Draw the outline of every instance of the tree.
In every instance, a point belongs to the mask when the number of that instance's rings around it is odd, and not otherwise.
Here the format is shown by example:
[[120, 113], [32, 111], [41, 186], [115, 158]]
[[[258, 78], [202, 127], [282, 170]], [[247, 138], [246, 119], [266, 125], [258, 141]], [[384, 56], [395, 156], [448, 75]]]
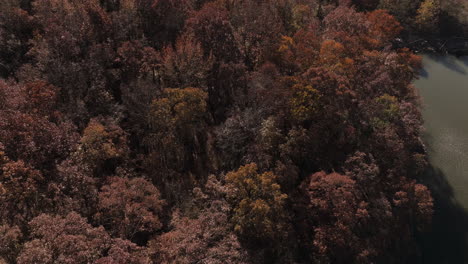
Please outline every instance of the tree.
[[[161, 188], [162, 192], [171, 195], [167, 198], [172, 201], [182, 198], [181, 193], [193, 188], [194, 180], [193, 174], [195, 169], [203, 167], [202, 160], [205, 154], [205, 135], [203, 130], [206, 126], [207, 122], [207, 93], [198, 88], [172, 89], [167, 88], [163, 90], [163, 95], [153, 101], [146, 116], [147, 125], [143, 141], [143, 145], [149, 155], [145, 158], [146, 168], [152, 179]], [[199, 171], [195, 174], [201, 177], [204, 173]]]
[[172, 230], [163, 234], [150, 242], [149, 247], [154, 257], [154, 262], [165, 263], [179, 263], [183, 264], [196, 263], [211, 263], [216, 264], [227, 263], [234, 264], [249, 263], [246, 251], [241, 246], [236, 236], [232, 231], [229, 221], [229, 216], [231, 208], [223, 196], [225, 196], [225, 188], [214, 176], [210, 176], [205, 186], [206, 190], [204, 194], [199, 187], [193, 190], [196, 200], [201, 206], [195, 209], [195, 216], [185, 215], [177, 209], [172, 215], [171, 224]]
[[165, 89], [163, 98], [154, 100], [149, 115], [149, 121], [152, 128], [161, 132], [166, 133], [165, 128], [178, 132], [182, 135], [186, 133], [188, 137], [199, 128], [204, 122], [206, 114], [206, 106], [207, 93], [198, 88], [193, 88], [189, 87], [184, 89]]
[[363, 9], [368, 10], [374, 10], [378, 5], [380, 1], [381, 0], [353, 0], [353, 4], [354, 2], [355, 4]]
[[243, 95], [246, 89], [249, 76], [248, 77], [247, 67], [241, 63], [226, 63], [222, 62], [215, 65], [208, 81], [208, 109], [212, 115], [215, 123], [218, 124], [225, 120], [231, 107], [235, 105], [239, 101], [235, 100]]
[[314, 1], [310, 1], [310, 2], [303, 4], [296, 4], [292, 9], [292, 19], [291, 23], [294, 28], [294, 29], [299, 30], [304, 28], [310, 24], [315, 18], [316, 20], [315, 13], [318, 3]]
[[440, 12], [441, 12], [441, 8], [439, 0], [424, 0], [421, 4], [417, 11], [417, 16], [416, 14], [415, 22], [421, 31], [431, 33], [437, 32], [438, 31]]
[[385, 94], [375, 99], [376, 109], [375, 114], [371, 122], [371, 126], [375, 128], [375, 129], [384, 128], [384, 127], [394, 123], [395, 121], [399, 119], [399, 103], [396, 98], [396, 97], [388, 95], [389, 94]]
[[378, 8], [385, 9], [389, 10], [391, 14], [397, 17], [399, 21], [400, 21], [405, 24], [409, 24], [416, 13], [416, 11], [418, 8], [421, 1], [422, 0], [403, 0], [399, 1], [391, 0], [380, 0], [380, 4], [379, 4]]
[[143, 234], [152, 234], [162, 227], [161, 219], [164, 202], [160, 197], [159, 190], [149, 182], [143, 178], [132, 178], [110, 177], [106, 185], [102, 187], [99, 193], [98, 212], [94, 217], [109, 230], [111, 234], [124, 239], [133, 239], [137, 236]]
[[29, 223], [32, 240], [28, 241], [25, 245], [17, 259], [17, 263], [22, 264], [42, 263], [46, 264], [59, 263], [90, 263], [100, 258], [102, 254], [110, 245], [110, 238], [102, 227], [95, 228], [88, 224], [85, 219], [76, 213], [72, 212], [63, 217], [43, 214], [35, 218]]
[[123, 240], [119, 238], [113, 239], [112, 244], [108, 250], [106, 256], [100, 258], [93, 263], [97, 264], [150, 264], [152, 263], [144, 247], [137, 246], [137, 245], [127, 240]]
[[259, 173], [256, 163], [251, 163], [231, 172], [226, 175], [226, 180], [230, 189], [230, 198], [233, 206], [234, 214], [232, 220], [234, 224], [234, 230], [242, 240], [254, 245], [259, 242], [264, 244], [277, 246], [286, 234], [288, 228], [287, 223], [287, 214], [285, 210], [287, 195], [281, 192], [280, 186], [276, 181], [278, 177], [271, 172]]
[[286, 34], [284, 23], [281, 19], [280, 13], [282, 8], [286, 9], [289, 7], [281, 6], [281, 2], [273, 1], [265, 1], [261, 2], [249, 0], [241, 1], [233, 7], [232, 4], [226, 4], [229, 14], [229, 20], [232, 26], [237, 46], [244, 58], [244, 63], [248, 69], [254, 69], [259, 66], [268, 61], [276, 48], [276, 44], [282, 34]]
[[100, 227], [93, 227], [87, 223], [86, 219], [73, 211], [64, 216], [43, 214], [33, 219], [29, 224], [32, 239], [24, 244], [23, 248], [17, 259], [17, 263], [22, 264], [45, 263], [43, 264], [62, 263], [76, 263], [80, 264], [93, 263], [105, 264], [112, 263], [150, 264], [150, 262], [143, 249], [128, 241], [120, 239], [111, 239], [102, 226]]
[[303, 187], [309, 199], [309, 213], [312, 218], [312, 221], [316, 223], [313, 229], [313, 251], [315, 254], [315, 258], [319, 261], [342, 263], [346, 261], [359, 261], [369, 262], [376, 253], [371, 244], [368, 245], [363, 237], [360, 237], [358, 229], [362, 228], [369, 223], [370, 217], [368, 210], [368, 204], [362, 198], [355, 181], [351, 179], [347, 176], [336, 173], [327, 174], [324, 172], [319, 172], [314, 174], [304, 182]]
[[0, 263], [13, 263], [21, 248], [21, 243], [24, 238], [22, 233], [18, 226], [11, 226], [7, 224], [2, 224], [4, 225], [0, 225]]
[[138, 40], [132, 41], [124, 41], [117, 51], [118, 56], [117, 60], [121, 66], [121, 75], [123, 79], [127, 83], [137, 79], [146, 75], [152, 75], [153, 80], [155, 77], [155, 71], [157, 63], [157, 53], [152, 47], [145, 46], [145, 42]]
[[22, 160], [37, 168], [50, 170], [56, 163], [62, 160], [71, 152], [77, 141], [77, 134], [74, 125], [68, 120], [62, 117], [59, 112], [51, 111], [54, 104], [55, 94], [56, 88], [41, 81], [34, 82], [23, 85], [8, 84], [0, 80], [0, 95], [6, 96], [0, 99], [4, 103], [0, 105], [0, 141], [4, 146], [4, 150], [11, 160]]
[[320, 47], [321, 43], [318, 34], [318, 28], [312, 24], [308, 28], [299, 30], [293, 37], [283, 36], [279, 46], [278, 52], [281, 54], [281, 59], [278, 63], [283, 66], [284, 70], [294, 71], [298, 70], [302, 72], [317, 64]]
[[320, 105], [320, 95], [319, 91], [315, 89], [309, 84], [298, 81], [297, 83], [292, 86], [293, 94], [291, 101], [291, 113], [294, 119], [300, 122], [312, 120], [314, 116], [318, 113]]
[[213, 66], [213, 60], [212, 56], [205, 57], [200, 44], [191, 35], [185, 34], [178, 38], [174, 49], [170, 46], [166, 46], [162, 51], [159, 58], [161, 65], [160, 72], [157, 73], [161, 75], [163, 87], [197, 87], [204, 88], [208, 87], [206, 82], [208, 75]]
[[28, 40], [32, 37], [33, 31], [37, 26], [31, 16], [25, 10], [21, 9], [20, 1], [13, 1], [8, 0], [0, 2], [0, 8], [3, 12], [0, 16], [0, 77], [5, 78], [16, 77], [16, 71], [24, 64], [30, 61], [30, 58], [27, 53], [30, 47]]
[[238, 62], [242, 57], [240, 52], [236, 44], [233, 29], [231, 24], [229, 21], [229, 13], [226, 9], [215, 2], [207, 2], [200, 10], [195, 12], [188, 18], [186, 26], [188, 31], [193, 33], [196, 38], [201, 44], [203, 48], [205, 57], [211, 54], [215, 57], [217, 61], [230, 62]]
[[58, 88], [42, 80], [35, 81], [29, 82], [24, 85], [24, 95], [27, 99], [23, 108], [26, 111], [33, 114], [37, 114], [43, 116], [48, 116], [53, 118], [58, 113], [54, 113], [56, 106], [57, 100], [57, 96], [59, 92]]
[[100, 172], [113, 172], [119, 163], [125, 160], [128, 153], [127, 139], [126, 134], [122, 129], [111, 120], [106, 122], [108, 124], [104, 125], [97, 119], [91, 119], [87, 126], [84, 130], [80, 142], [79, 152], [85, 162], [92, 168]]
[[380, 41], [379, 45], [385, 45], [390, 41], [397, 37], [402, 30], [403, 29], [399, 22], [385, 10], [376, 10], [367, 14], [367, 19], [370, 24], [370, 33]]
[[76, 212], [85, 217], [91, 217], [96, 212], [98, 197], [98, 189], [102, 179], [96, 178], [93, 172], [93, 166], [84, 161], [82, 156], [77, 151], [68, 158], [56, 166], [56, 176], [54, 180], [48, 184], [48, 193], [51, 198], [50, 201], [58, 213], [65, 213], [71, 210]]
[[[199, 132], [205, 125], [207, 106], [206, 101], [207, 97], [207, 93], [198, 88], [172, 89], [164, 89], [163, 97], [154, 100], [151, 105], [147, 117], [149, 128], [144, 142], [149, 151], [155, 155], [152, 159], [156, 168], [163, 169], [175, 169], [180, 171], [190, 165], [188, 159], [186, 151], [195, 153], [201, 148], [199, 140]], [[192, 147], [188, 148], [189, 144]]]
[[397, 210], [401, 211], [397, 214], [401, 217], [409, 217], [402, 219], [405, 223], [400, 226], [404, 227], [407, 225], [416, 228], [421, 231], [428, 227], [431, 222], [433, 211], [433, 199], [430, 192], [427, 187], [410, 180], [401, 183], [400, 189], [393, 194], [393, 202]]
[[257, 132], [258, 126], [261, 121], [261, 117], [252, 109], [247, 109], [243, 112], [239, 113], [234, 113], [231, 117], [227, 118], [225, 122], [217, 128], [215, 132], [216, 136], [216, 147], [220, 150], [222, 165], [230, 169], [237, 168], [244, 161], [248, 160], [252, 154], [254, 141], [257, 137]]
[[358, 12], [352, 8], [345, 6], [340, 6], [334, 10], [324, 18], [325, 36], [333, 35], [340, 32], [344, 32], [350, 36], [356, 36], [362, 34], [366, 32], [366, 22], [365, 18], [363, 14]]
[[1, 218], [4, 221], [10, 224], [24, 224], [30, 220], [42, 210], [41, 205], [45, 207], [43, 196], [42, 182], [45, 180], [41, 172], [32, 168], [20, 160], [16, 162], [9, 160], [2, 148], [0, 143], [0, 202], [2, 205], [2, 209], [0, 214]]
[[417, 180], [427, 165], [427, 157], [420, 139], [422, 122], [419, 97], [411, 82], [420, 75], [421, 59], [409, 50], [394, 48], [403, 27], [421, 33], [433, 31], [432, 26], [463, 32], [467, 7], [461, 0], [306, 0], [0, 0], [0, 79], [0, 119], [0, 263], [95, 263], [99, 264], [200, 263], [395, 263], [418, 262], [417, 241], [431, 220], [433, 202], [430, 191]]
[[[144, 0], [142, 1], [126, 0], [127, 5], [135, 5], [138, 12], [136, 21], [140, 20], [141, 21], [139, 26], [143, 31], [145, 37], [151, 41], [151, 46], [158, 47], [162, 47], [170, 43], [174, 43], [182, 31], [189, 15], [194, 8], [193, 0], [176, 0], [162, 1]], [[136, 23], [133, 19], [128, 21], [132, 23]]]

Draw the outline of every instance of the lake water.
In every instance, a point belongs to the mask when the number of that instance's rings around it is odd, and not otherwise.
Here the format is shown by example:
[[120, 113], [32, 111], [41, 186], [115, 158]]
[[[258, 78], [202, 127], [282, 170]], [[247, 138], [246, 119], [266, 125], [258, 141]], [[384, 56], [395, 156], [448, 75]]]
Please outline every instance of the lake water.
[[427, 147], [431, 168], [427, 171], [424, 181], [430, 188], [436, 201], [432, 230], [429, 234], [421, 238], [423, 247], [422, 251], [424, 263], [452, 264], [463, 263], [468, 263], [468, 172], [468, 57], [458, 58], [451, 56], [439, 56], [425, 55], [423, 60], [424, 66], [420, 79], [415, 82], [422, 98], [424, 125], [423, 139]]

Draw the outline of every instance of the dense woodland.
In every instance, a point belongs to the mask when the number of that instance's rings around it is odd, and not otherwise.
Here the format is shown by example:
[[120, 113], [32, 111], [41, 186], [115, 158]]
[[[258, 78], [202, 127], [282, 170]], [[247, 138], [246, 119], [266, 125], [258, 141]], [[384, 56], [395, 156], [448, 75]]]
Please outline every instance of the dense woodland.
[[428, 162], [421, 139], [420, 101], [412, 82], [418, 75], [422, 60], [408, 49], [394, 48], [393, 41], [405, 30], [424, 32], [456, 24], [461, 33], [466, 27], [467, 1], [407, 0], [360, 0], [354, 1], [303, 0], [0, 0], [0, 263], [138, 264], [153, 263], [232, 263], [417, 263], [420, 256], [418, 238], [430, 227], [434, 204], [430, 191], [419, 180]]

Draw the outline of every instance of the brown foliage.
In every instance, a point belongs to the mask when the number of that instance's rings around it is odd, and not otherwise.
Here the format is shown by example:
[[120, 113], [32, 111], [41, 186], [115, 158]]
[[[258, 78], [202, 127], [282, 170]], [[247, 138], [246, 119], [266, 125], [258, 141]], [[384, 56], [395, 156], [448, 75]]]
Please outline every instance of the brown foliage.
[[132, 179], [116, 177], [112, 177], [108, 179], [109, 183], [101, 188], [99, 195], [98, 207], [99, 211], [95, 217], [102, 224], [114, 235], [124, 239], [132, 239], [138, 233], [153, 233], [161, 228], [162, 224], [160, 219], [164, 203], [157, 188], [143, 178], [132, 178]]
[[194, 189], [194, 193], [202, 204], [201, 208], [195, 217], [185, 216], [177, 210], [173, 213], [171, 223], [172, 230], [151, 241], [149, 246], [156, 260], [162, 263], [177, 263], [186, 264], [199, 262], [217, 264], [225, 263], [234, 264], [249, 263], [246, 252], [241, 246], [232, 230], [229, 222], [230, 206], [223, 197], [223, 186], [211, 175], [205, 187], [209, 191], [205, 194], [198, 188]]
[[[453, 12], [436, 1], [350, 0], [238, 0], [3, 0], [0, 4], [0, 75], [0, 83], [0, 262], [37, 263], [276, 263], [385, 263], [408, 262], [408, 256], [416, 254], [415, 238], [428, 227], [433, 211], [433, 202], [429, 189], [415, 180], [428, 164], [420, 139], [421, 117], [418, 95], [411, 83], [418, 75], [422, 60], [409, 50], [393, 48], [403, 25], [416, 20], [419, 29], [429, 31], [440, 15], [441, 8], [460, 18], [464, 12]], [[227, 173], [225, 184], [207, 175]], [[165, 218], [163, 211], [167, 208], [173, 212]], [[373, 10], [378, 6], [389, 10]]]
[[5, 224], [0, 225], [0, 263], [5, 263], [1, 261], [5, 261], [7, 263], [12, 263], [15, 261], [16, 257], [19, 252], [21, 248], [21, 243], [23, 239], [23, 235], [20, 229], [16, 226], [12, 226]]
[[102, 253], [110, 245], [110, 239], [103, 227], [95, 228], [88, 224], [85, 219], [73, 212], [64, 217], [47, 215], [43, 214], [34, 219], [29, 223], [31, 231], [32, 240], [26, 243], [17, 260], [19, 264], [46, 263], [89, 263], [99, 259]]
[[205, 88], [208, 74], [212, 67], [213, 60], [212, 56], [205, 57], [200, 44], [194, 40], [193, 36], [188, 35], [184, 35], [177, 39], [174, 49], [170, 46], [166, 46], [162, 51], [159, 58], [161, 67], [159, 74], [161, 75], [163, 87], [196, 87]]
[[187, 28], [189, 32], [193, 32], [196, 38], [201, 44], [203, 48], [205, 57], [211, 55], [212, 53], [217, 60], [227, 62], [235, 62], [241, 60], [241, 54], [235, 43], [235, 38], [233, 29], [231, 24], [229, 21], [229, 15], [228, 11], [218, 3], [214, 2], [207, 2], [200, 10], [193, 13], [187, 21]]
[[32, 239], [26, 243], [17, 259], [17, 263], [24, 264], [42, 263], [46, 264], [59, 263], [76, 263], [80, 264], [91, 263], [107, 264], [110, 263], [127, 263], [144, 264], [150, 262], [143, 249], [132, 243], [121, 239], [111, 239], [105, 231], [103, 227], [92, 227], [85, 219], [75, 212], [72, 212], [63, 217], [43, 214], [35, 218], [29, 223]]
[[0, 202], [2, 205], [2, 209], [0, 214], [2, 219], [11, 223], [24, 223], [32, 219], [42, 208], [44, 199], [41, 193], [41, 189], [44, 178], [40, 171], [34, 169], [28, 166], [21, 160], [16, 162], [10, 161], [5, 157], [1, 157], [5, 160], [3, 164], [0, 164]]

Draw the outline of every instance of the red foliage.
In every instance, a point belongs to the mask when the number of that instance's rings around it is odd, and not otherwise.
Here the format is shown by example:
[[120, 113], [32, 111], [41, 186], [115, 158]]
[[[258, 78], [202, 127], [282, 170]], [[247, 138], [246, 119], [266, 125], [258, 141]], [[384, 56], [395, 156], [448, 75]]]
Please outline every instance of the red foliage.
[[367, 14], [367, 19], [370, 24], [370, 32], [373, 36], [378, 38], [381, 43], [387, 43], [397, 37], [401, 31], [403, 29], [398, 21], [385, 10], [376, 10]]
[[28, 112], [35, 113], [42, 115], [50, 115], [53, 113], [57, 98], [58, 88], [43, 81], [36, 81], [28, 83], [24, 86], [24, 92], [27, 99], [26, 106], [28, 108]]
[[[22, 161], [13, 162], [8, 160], [6, 157], [0, 157], [4, 159], [4, 162], [0, 163], [0, 202], [2, 205], [2, 210], [0, 213], [2, 219], [10, 223], [24, 223], [30, 220], [40, 212], [42, 206], [44, 206], [41, 194], [41, 184], [44, 180], [43, 176], [40, 171], [31, 168]], [[0, 155], [5, 154], [0, 152]]]
[[94, 262], [96, 264], [151, 264], [149, 256], [145, 249], [145, 248], [137, 246], [137, 245], [127, 240], [123, 240], [118, 238], [113, 240], [112, 244], [108, 250], [106, 256], [99, 259]]
[[21, 244], [23, 237], [21, 230], [16, 226], [12, 226], [4, 224], [0, 226], [0, 263], [14, 263], [15, 259], [21, 248]]
[[187, 29], [194, 34], [203, 47], [205, 56], [214, 55], [217, 60], [227, 62], [235, 62], [241, 60], [241, 54], [235, 43], [235, 39], [233, 29], [229, 21], [229, 15], [227, 10], [215, 2], [209, 2], [203, 6], [203, 8], [193, 13], [187, 21]]
[[152, 233], [160, 229], [162, 225], [160, 218], [164, 203], [160, 198], [160, 194], [157, 188], [153, 186], [150, 182], [142, 178], [134, 178], [130, 179], [117, 177], [111, 177], [108, 185], [103, 186], [99, 194], [99, 200], [98, 205], [99, 211], [95, 216], [97, 220], [109, 229], [112, 234], [123, 238], [132, 239], [138, 233], [145, 232]]
[[203, 193], [199, 188], [194, 189], [194, 193], [201, 203], [201, 209], [196, 216], [191, 218], [183, 215], [178, 210], [173, 213], [171, 222], [172, 230], [151, 241], [149, 246], [155, 261], [162, 263], [176, 263], [187, 264], [199, 262], [218, 264], [224, 263], [231, 264], [244, 264], [248, 263], [246, 252], [241, 246], [235, 235], [230, 228], [229, 219], [229, 213], [231, 209], [228, 203], [222, 198], [226, 191], [212, 175], [206, 185], [207, 193]]
[[76, 141], [76, 135], [73, 126], [69, 123], [62, 123], [58, 125], [42, 118], [20, 113], [10, 112], [2, 112], [0, 119], [0, 142], [4, 142], [5, 150], [9, 157], [15, 160], [20, 159], [27, 161], [36, 166], [41, 167], [49, 168], [55, 161], [59, 161], [67, 156], [74, 145]]
[[362, 200], [360, 192], [355, 181], [346, 176], [335, 173], [327, 174], [323, 172], [319, 172], [314, 174], [310, 177], [310, 181], [306, 181], [303, 187], [306, 191], [310, 200], [309, 208], [311, 216], [315, 223], [313, 245], [316, 258], [340, 263], [346, 260], [356, 260], [362, 255], [374, 253], [372, 248], [367, 248], [366, 242], [363, 237], [360, 237], [357, 231], [369, 222], [370, 216], [367, 208], [368, 204]]
[[18, 264], [47, 263], [62, 263], [66, 264], [83, 263], [89, 263], [98, 260], [104, 250], [110, 246], [110, 238], [102, 227], [95, 228], [88, 224], [85, 218], [73, 212], [63, 217], [43, 214], [34, 219], [29, 223], [31, 232], [32, 240], [25, 244], [17, 260]]
[[77, 263], [122, 264], [126, 263], [137, 264], [151, 263], [142, 248], [128, 241], [120, 239], [111, 239], [102, 227], [92, 227], [85, 219], [75, 212], [72, 212], [63, 217], [43, 214], [32, 220], [29, 224], [32, 240], [26, 243], [20, 253], [17, 259], [17, 263], [22, 264], [44, 263], [49, 264], [56, 263], [73, 264]]
[[[392, 42], [402, 31], [401, 25], [390, 13], [398, 16], [406, 24], [420, 1], [380, 1], [380, 5], [391, 10], [357, 11], [374, 10], [379, 1], [369, 0], [237, 0], [8, 0], [0, 3], [0, 76], [9, 80], [0, 80], [0, 262], [23, 263], [290, 263], [301, 262], [338, 263], [367, 263], [408, 262], [407, 255], [416, 255], [415, 239], [430, 223], [434, 203], [428, 188], [410, 179], [424, 171], [427, 161], [420, 138], [421, 116], [417, 93], [411, 83], [418, 75], [422, 59], [407, 49], [395, 49]], [[220, 174], [237, 168], [226, 176], [227, 185], [207, 176], [212, 173]], [[185, 194], [195, 186], [204, 186], [204, 190], [195, 187], [194, 196]], [[322, 170], [334, 173], [318, 172], [304, 179], [304, 175]], [[166, 205], [172, 214], [164, 217]], [[152, 181], [137, 175], [146, 174]]]
[[206, 83], [209, 71], [212, 69], [212, 64], [213, 60], [211, 56], [205, 57], [200, 44], [190, 35], [182, 35], [176, 42], [175, 47], [167, 46], [163, 49], [159, 57], [160, 65], [160, 73], [163, 87], [179, 88], [194, 87], [204, 88], [208, 85]]
[[29, 57], [27, 53], [29, 49], [29, 40], [32, 36], [33, 32], [37, 27], [32, 17], [24, 10], [20, 8], [18, 1], [5, 1], [0, 4], [0, 8], [2, 11], [0, 15], [0, 77], [5, 78], [14, 76], [16, 71], [25, 63], [29, 62]]
[[155, 75], [154, 70], [156, 66], [156, 53], [153, 48], [149, 47], [145, 47], [141, 41], [126, 41], [118, 48], [117, 52], [118, 56], [117, 61], [121, 64], [122, 76], [124, 80], [128, 81], [133, 80], [143, 74], [150, 74]]
[[245, 63], [247, 67], [251, 69], [264, 63], [271, 58], [281, 35], [287, 34], [281, 19], [281, 9], [286, 7], [282, 6], [280, 1], [266, 1], [244, 0], [230, 7], [230, 21], [232, 25], [237, 45], [239, 49], [245, 57]]

